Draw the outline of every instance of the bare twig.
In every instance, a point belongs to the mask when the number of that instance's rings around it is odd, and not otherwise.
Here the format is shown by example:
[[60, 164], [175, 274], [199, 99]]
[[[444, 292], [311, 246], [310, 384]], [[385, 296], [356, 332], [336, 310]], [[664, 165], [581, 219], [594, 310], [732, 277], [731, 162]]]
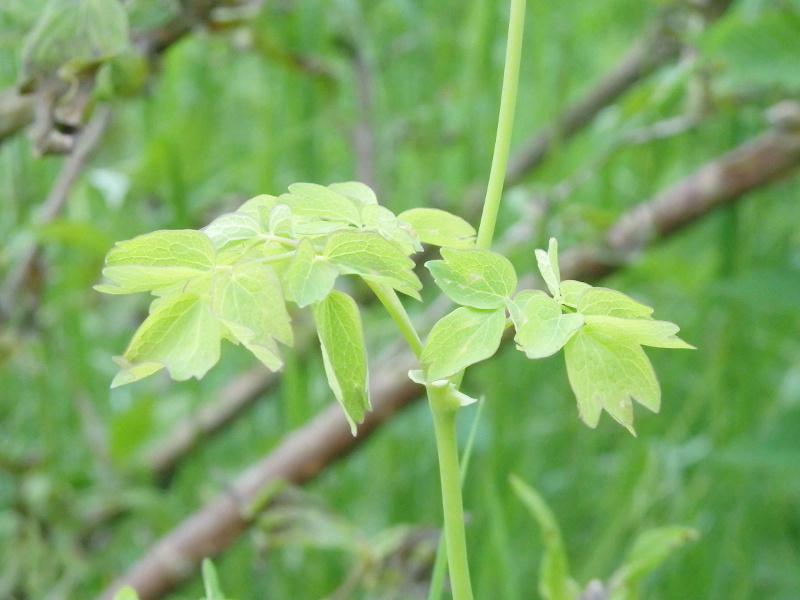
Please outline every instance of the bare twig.
[[[71, 189], [78, 175], [92, 152], [99, 143], [110, 118], [110, 109], [106, 106], [100, 106], [79, 138], [73, 152], [66, 158], [55, 182], [42, 205], [38, 217], [38, 224], [46, 224], [52, 222], [64, 208]], [[21, 290], [39, 255], [40, 248], [36, 243], [25, 250], [6, 280], [0, 296], [0, 322], [9, 317]]]
[[[203, 557], [216, 555], [233, 542], [248, 526], [247, 509], [264, 487], [280, 480], [302, 483], [312, 478], [328, 465], [351, 451], [392, 415], [419, 396], [420, 389], [407, 378], [406, 373], [417, 364], [410, 352], [385, 357], [371, 379], [373, 410], [359, 429], [359, 436], [355, 439], [339, 406], [333, 404], [304, 426], [287, 435], [279, 446], [241, 475], [227, 490], [165, 535], [123, 576], [114, 582], [99, 598], [109, 600], [122, 585], [132, 585], [144, 600], [159, 598], [193, 574]], [[587, 248], [563, 254], [562, 277], [593, 281], [622, 266], [634, 253], [688, 225], [714, 209], [737, 200], [747, 191], [787, 175], [800, 167], [800, 135], [774, 131], [769, 131], [705, 166], [627, 213], [609, 230], [604, 247]], [[532, 283], [530, 275], [524, 285]]]

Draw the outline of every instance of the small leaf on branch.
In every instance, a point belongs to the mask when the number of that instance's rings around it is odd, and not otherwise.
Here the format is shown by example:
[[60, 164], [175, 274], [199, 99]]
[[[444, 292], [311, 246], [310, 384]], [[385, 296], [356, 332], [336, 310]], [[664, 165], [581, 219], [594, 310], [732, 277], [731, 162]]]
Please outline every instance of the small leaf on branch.
[[294, 225], [292, 212], [290, 207], [286, 204], [281, 203], [274, 206], [270, 211], [268, 219], [268, 228], [269, 232], [276, 236], [291, 238], [294, 233]]
[[561, 294], [560, 287], [560, 271], [558, 263], [558, 246], [556, 238], [550, 238], [548, 252], [536, 248], [535, 254], [540, 272], [551, 294], [555, 298], [560, 298]]
[[280, 197], [278, 199], [290, 205], [294, 214], [315, 217], [339, 223], [357, 225], [361, 224], [359, 207], [349, 198], [321, 185], [309, 183], [296, 183], [289, 186], [290, 198]]
[[285, 307], [282, 289], [277, 276], [273, 270], [257, 261], [250, 260], [237, 262], [230, 271], [218, 274], [214, 279], [211, 292], [211, 306], [213, 314], [223, 322], [234, 338], [240, 342], [271, 370], [276, 372], [284, 365], [277, 347], [275, 339], [290, 346], [293, 342], [293, 334], [289, 315]]
[[519, 293], [509, 305], [509, 310], [517, 332], [515, 338], [518, 348], [526, 353], [526, 357], [534, 359], [549, 356], [560, 350], [570, 338], [584, 323], [584, 317], [579, 313], [563, 313], [558, 302], [540, 290], [526, 290]]
[[561, 303], [572, 308], [577, 308], [580, 298], [585, 291], [592, 287], [588, 284], [583, 282], [572, 280], [565, 280], [560, 282]]
[[363, 421], [367, 410], [371, 408], [369, 400], [367, 358], [360, 315], [355, 301], [349, 296], [337, 290], [332, 290], [326, 298], [312, 307], [321, 345], [324, 364], [328, 382], [335, 396], [343, 408], [350, 424], [352, 433], [356, 435], [356, 426]]
[[382, 206], [376, 204], [365, 206], [362, 212], [363, 228], [376, 231], [386, 239], [394, 243], [408, 256], [422, 250], [418, 237], [412, 227], [407, 223], [399, 219], [388, 209]]
[[497, 351], [505, 326], [505, 309], [486, 310], [462, 307], [456, 309], [438, 321], [431, 330], [422, 352], [421, 361], [426, 368], [427, 380], [431, 382], [456, 374], [468, 366], [490, 357]]
[[248, 214], [257, 220], [262, 227], [266, 228], [268, 226], [270, 210], [278, 203], [276, 197], [268, 194], [261, 194], [248, 200], [237, 209], [236, 213]]
[[416, 299], [420, 299], [418, 291], [423, 286], [413, 271], [414, 262], [397, 247], [377, 233], [373, 232], [346, 230], [336, 230], [328, 236], [323, 252], [324, 256], [343, 274], [355, 274], [373, 282], [385, 284]]
[[430, 208], [415, 208], [402, 212], [397, 218], [409, 223], [417, 234], [421, 242], [437, 246], [464, 249], [474, 248], [475, 244], [476, 231], [467, 221], [446, 211]]
[[433, 276], [437, 284], [448, 297], [458, 304], [475, 308], [492, 309], [504, 307], [507, 300], [516, 289], [517, 277], [511, 262], [503, 256], [490, 250], [476, 249], [461, 250], [449, 248], [441, 248], [441, 254], [444, 260], [428, 261], [425, 265]]
[[191, 377], [201, 378], [219, 359], [220, 349], [221, 323], [210, 314], [208, 299], [194, 294], [181, 294], [164, 300], [145, 320], [137, 331], [124, 355], [115, 359], [122, 369], [113, 380], [111, 388], [136, 381], [165, 367], [174, 380], [185, 380]]
[[329, 264], [326, 259], [318, 259], [311, 239], [306, 237], [301, 239], [293, 257], [283, 275], [286, 291], [292, 300], [301, 308], [322, 300], [331, 290], [339, 273], [336, 268]]
[[215, 267], [215, 250], [210, 239], [204, 233], [193, 230], [165, 230], [142, 235], [130, 240], [119, 242], [108, 253], [103, 275], [112, 281], [114, 285], [102, 284], [94, 287], [99, 291], [107, 293], [122, 294], [153, 290], [210, 273]]

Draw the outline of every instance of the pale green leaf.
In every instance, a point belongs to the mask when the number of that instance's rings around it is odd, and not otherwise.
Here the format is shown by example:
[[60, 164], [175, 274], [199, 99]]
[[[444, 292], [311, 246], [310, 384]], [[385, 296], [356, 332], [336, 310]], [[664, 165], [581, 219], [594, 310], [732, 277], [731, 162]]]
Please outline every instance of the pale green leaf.
[[580, 588], [570, 575], [567, 555], [558, 523], [550, 508], [536, 490], [526, 484], [515, 475], [511, 475], [510, 479], [513, 490], [520, 499], [537, 522], [540, 528], [545, 547], [545, 551], [541, 561], [539, 581], [539, 593], [543, 600], [577, 600], [580, 594]]
[[548, 252], [536, 248], [535, 253], [539, 270], [552, 296], [557, 298], [561, 296], [560, 287], [560, 271], [558, 261], [558, 246], [556, 238], [550, 238]]
[[103, 275], [113, 282], [114, 286], [102, 285], [96, 289], [108, 293], [131, 293], [156, 289], [207, 274], [213, 270], [215, 265], [215, 251], [211, 241], [204, 233], [193, 230], [165, 230], [142, 235], [130, 240], [119, 242], [108, 253]]
[[646, 576], [665, 561], [672, 554], [679, 548], [689, 542], [697, 539], [698, 535], [696, 531], [689, 528], [677, 526], [670, 526], [646, 531], [639, 535], [628, 554], [622, 567], [615, 572], [609, 583], [609, 600], [637, 600], [642, 597], [642, 585]]
[[276, 236], [290, 238], [294, 235], [294, 222], [291, 208], [286, 204], [281, 203], [274, 206], [269, 213], [268, 224], [268, 228], [269, 232]]
[[323, 252], [324, 256], [343, 274], [355, 274], [373, 282], [385, 284], [416, 299], [420, 298], [418, 291], [423, 286], [413, 271], [414, 262], [396, 246], [375, 232], [368, 232], [348, 230], [336, 230], [328, 236]]
[[326, 298], [313, 306], [313, 312], [321, 345], [325, 369], [329, 384], [335, 396], [342, 406], [350, 424], [353, 435], [356, 435], [356, 426], [363, 421], [367, 410], [371, 409], [369, 397], [367, 359], [360, 315], [355, 301], [348, 295], [333, 289]]
[[438, 321], [431, 330], [422, 352], [421, 361], [426, 368], [427, 380], [431, 382], [456, 374], [468, 366], [490, 357], [497, 351], [505, 326], [505, 309], [486, 310], [461, 307], [456, 309]]
[[584, 317], [579, 313], [562, 313], [559, 303], [540, 290], [526, 290], [519, 293], [509, 305], [509, 309], [516, 328], [515, 340], [519, 349], [525, 352], [527, 357], [534, 359], [549, 356], [560, 350], [570, 338], [584, 323]]
[[124, 586], [118, 590], [114, 596], [113, 600], [139, 600], [138, 594], [136, 593], [135, 589], [130, 586]]
[[211, 239], [212, 243], [217, 250], [221, 250], [233, 244], [258, 237], [262, 232], [261, 227], [257, 219], [249, 214], [241, 212], [234, 212], [221, 215], [212, 221], [208, 226], [204, 227], [201, 231]]
[[695, 348], [676, 336], [679, 331], [679, 327], [673, 323], [649, 319], [632, 319], [608, 316], [589, 315], [585, 317], [587, 323], [604, 323], [620, 328], [633, 337], [638, 344], [646, 346], [666, 348], [689, 349]]
[[516, 273], [510, 261], [503, 256], [490, 250], [478, 249], [462, 250], [442, 247], [441, 254], [444, 260], [428, 261], [425, 265], [433, 276], [437, 284], [448, 297], [458, 304], [475, 308], [492, 309], [504, 307], [508, 298], [514, 293], [517, 283]]
[[601, 287], [590, 287], [583, 292], [577, 304], [577, 311], [585, 315], [597, 315], [636, 319], [649, 319], [653, 309], [636, 301], [619, 291]]
[[293, 214], [308, 216], [312, 216], [335, 222], [357, 225], [361, 225], [359, 206], [350, 198], [318, 184], [308, 183], [295, 183], [288, 187], [292, 199], [286, 202], [291, 206]]
[[388, 209], [376, 204], [364, 206], [362, 213], [363, 227], [367, 230], [372, 230], [376, 231], [388, 240], [396, 244], [405, 254], [409, 255], [422, 250], [415, 231], [409, 224], [399, 219]]
[[283, 279], [287, 293], [298, 306], [304, 307], [321, 300], [331, 291], [339, 272], [324, 259], [318, 259], [312, 241], [308, 238], [301, 238], [291, 262], [283, 274]]
[[195, 294], [183, 294], [167, 298], [140, 326], [123, 356], [114, 359], [122, 368], [112, 382], [112, 387], [134, 382], [165, 367], [174, 380], [185, 380], [191, 377], [201, 378], [219, 360], [220, 348], [221, 324], [210, 312], [207, 299]]
[[464, 249], [474, 248], [476, 233], [474, 228], [465, 220], [448, 212], [439, 209], [427, 208], [414, 208], [401, 213], [398, 218], [410, 224], [421, 242], [437, 246]]
[[293, 344], [293, 334], [289, 315], [285, 307], [282, 289], [277, 276], [270, 267], [253, 260], [237, 262], [230, 271], [218, 274], [213, 281], [211, 292], [211, 306], [214, 316], [222, 320], [230, 333], [270, 369], [276, 371], [282, 367], [283, 362], [275, 341], [276, 340], [288, 345]]
[[601, 411], [605, 410], [616, 420], [634, 434], [631, 398], [656, 413], [660, 407], [661, 391], [650, 361], [634, 337], [618, 327], [604, 323], [587, 323], [577, 331], [564, 347], [569, 380], [577, 399], [581, 419], [592, 428], [597, 425]]
[[331, 190], [354, 201], [363, 207], [378, 204], [377, 198], [373, 190], [363, 183], [354, 181], [343, 182], [331, 184], [326, 187]]
[[577, 308], [578, 304], [583, 293], [592, 286], [583, 282], [571, 280], [560, 281], [560, 287], [561, 297], [559, 301], [563, 304], [572, 308]]

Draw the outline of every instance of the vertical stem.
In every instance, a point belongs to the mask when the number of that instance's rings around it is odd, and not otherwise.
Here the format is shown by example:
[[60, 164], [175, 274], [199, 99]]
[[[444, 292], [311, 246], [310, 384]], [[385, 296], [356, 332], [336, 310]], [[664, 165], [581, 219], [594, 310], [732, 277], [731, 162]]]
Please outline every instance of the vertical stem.
[[508, 36], [506, 56], [497, 132], [490, 175], [476, 244], [478, 248], [488, 249], [491, 245], [501, 198], [510, 147], [518, 84], [526, 0], [512, 0]]
[[458, 451], [456, 437], [455, 418], [459, 402], [450, 397], [450, 386], [442, 388], [431, 385], [427, 387], [429, 401], [433, 416], [441, 480], [445, 535], [450, 577], [454, 600], [473, 600], [469, 571], [461, 489]]

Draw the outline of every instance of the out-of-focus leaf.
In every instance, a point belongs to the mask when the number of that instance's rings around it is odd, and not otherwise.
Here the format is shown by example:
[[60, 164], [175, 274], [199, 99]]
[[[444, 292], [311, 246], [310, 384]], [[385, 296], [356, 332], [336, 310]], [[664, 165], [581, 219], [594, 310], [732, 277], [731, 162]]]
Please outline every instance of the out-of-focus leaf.
[[356, 202], [364, 207], [372, 205], [378, 204], [377, 198], [374, 191], [368, 185], [355, 181], [350, 181], [346, 182], [336, 183], [326, 186], [331, 190]]
[[360, 218], [359, 209], [350, 198], [318, 184], [306, 183], [296, 183], [289, 186], [290, 199], [285, 200], [291, 207], [294, 214], [318, 217], [330, 221], [356, 225], [360, 225]]
[[558, 299], [561, 295], [560, 288], [560, 270], [558, 262], [558, 246], [556, 238], [551, 238], [549, 242], [549, 247], [547, 251], [536, 249], [535, 254], [539, 270], [552, 296]]
[[202, 572], [205, 594], [205, 600], [225, 600], [225, 596], [221, 589], [217, 572], [211, 560], [207, 558], [202, 561]]
[[512, 474], [510, 478], [512, 487], [518, 498], [523, 502], [539, 525], [545, 546], [545, 551], [541, 561], [539, 584], [539, 593], [543, 600], [577, 600], [580, 594], [580, 588], [570, 575], [569, 570], [568, 559], [557, 520], [543, 498], [531, 487], [526, 484], [519, 478]]
[[139, 600], [138, 594], [136, 592], [131, 586], [125, 586], [116, 592], [113, 600]]

